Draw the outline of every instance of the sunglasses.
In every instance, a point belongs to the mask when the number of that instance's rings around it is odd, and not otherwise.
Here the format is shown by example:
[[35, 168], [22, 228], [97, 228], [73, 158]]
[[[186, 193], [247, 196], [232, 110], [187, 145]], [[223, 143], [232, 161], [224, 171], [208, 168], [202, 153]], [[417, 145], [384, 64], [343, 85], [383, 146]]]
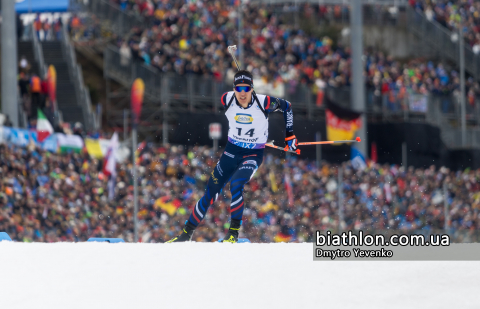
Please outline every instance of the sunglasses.
[[238, 92], [242, 92], [243, 91], [248, 92], [253, 88], [250, 86], [235, 86], [235, 90]]

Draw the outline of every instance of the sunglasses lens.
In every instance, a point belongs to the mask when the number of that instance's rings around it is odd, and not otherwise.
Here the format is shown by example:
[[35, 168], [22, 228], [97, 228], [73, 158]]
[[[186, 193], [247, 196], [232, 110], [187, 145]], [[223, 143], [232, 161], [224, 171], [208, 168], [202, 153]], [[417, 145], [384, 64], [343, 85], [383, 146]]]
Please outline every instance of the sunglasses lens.
[[237, 86], [235, 87], [237, 92], [246, 91], [244, 92], [249, 92], [251, 88], [249, 87], [251, 86]]

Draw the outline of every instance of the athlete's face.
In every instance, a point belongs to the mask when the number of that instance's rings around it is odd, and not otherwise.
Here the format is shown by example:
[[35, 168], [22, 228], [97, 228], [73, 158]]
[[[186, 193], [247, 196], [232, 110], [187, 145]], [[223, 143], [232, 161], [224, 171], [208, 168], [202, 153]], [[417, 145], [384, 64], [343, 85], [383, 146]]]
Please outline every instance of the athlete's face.
[[[234, 88], [235, 95], [239, 103], [242, 107], [246, 108], [251, 101], [252, 97], [252, 95], [253, 87], [250, 88], [250, 91], [246, 92], [243, 90], [240, 92], [236, 91], [235, 87]], [[251, 85], [245, 84], [239, 84], [235, 86], [239, 86], [249, 86]]]

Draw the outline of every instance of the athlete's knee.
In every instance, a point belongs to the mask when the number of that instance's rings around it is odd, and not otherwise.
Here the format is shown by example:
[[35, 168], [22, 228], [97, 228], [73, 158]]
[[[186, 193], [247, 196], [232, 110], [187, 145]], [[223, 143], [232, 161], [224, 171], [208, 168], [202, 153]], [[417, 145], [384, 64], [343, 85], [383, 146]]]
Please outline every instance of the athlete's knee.
[[249, 179], [248, 177], [245, 177], [241, 178], [233, 179], [230, 184], [230, 190], [232, 194], [232, 196], [238, 192], [244, 191], [243, 190], [244, 186]]

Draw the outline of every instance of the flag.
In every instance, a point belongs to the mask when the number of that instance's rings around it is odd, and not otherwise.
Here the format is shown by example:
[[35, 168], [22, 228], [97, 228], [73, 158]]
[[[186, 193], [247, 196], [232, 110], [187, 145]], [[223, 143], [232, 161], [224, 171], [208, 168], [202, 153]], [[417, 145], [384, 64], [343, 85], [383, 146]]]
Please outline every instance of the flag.
[[371, 147], [371, 160], [375, 163], [377, 163], [378, 159], [377, 146], [375, 142], [372, 142]]
[[83, 140], [80, 136], [76, 135], [67, 135], [60, 133], [56, 133], [58, 145], [60, 148], [60, 152], [62, 153], [66, 153], [71, 152], [80, 153], [84, 146], [84, 144]]
[[108, 183], [108, 199], [111, 200], [114, 198], [115, 189], [116, 171], [116, 161], [115, 154], [118, 148], [118, 134], [115, 132], [111, 138], [109, 148], [105, 157], [103, 169], [104, 174], [110, 177]]
[[273, 171], [270, 171], [269, 176], [269, 178], [271, 182], [271, 188], [273, 192], [277, 192], [278, 191], [278, 187], [276, 181], [275, 175]]
[[159, 198], [155, 201], [154, 206], [161, 209], [165, 211], [171, 216], [173, 216], [181, 205], [181, 201], [177, 199], [175, 199], [172, 201], [170, 201], [171, 197], [169, 196], [165, 196], [161, 198]]
[[[327, 139], [331, 141], [338, 140], [353, 140], [355, 133], [362, 125], [360, 116], [362, 114], [348, 110], [336, 105], [330, 101], [326, 99], [326, 109]], [[339, 143], [334, 145], [340, 145]]]
[[389, 183], [385, 183], [384, 188], [385, 194], [385, 198], [387, 203], [391, 203], [392, 199], [392, 189]]
[[292, 184], [290, 178], [291, 177], [287, 174], [285, 174], [284, 180], [285, 184], [286, 192], [287, 190], [288, 200], [289, 206], [293, 206], [294, 205], [294, 201]]
[[137, 150], [135, 152], [135, 164], [138, 165], [142, 162], [141, 161], [140, 156], [143, 150], [145, 149], [146, 145], [146, 141], [143, 141], [143, 142], [139, 144]]
[[85, 146], [89, 155], [93, 158], [95, 158], [99, 159], [103, 158], [103, 154], [102, 149], [100, 143], [98, 139], [86, 138], [85, 137], [84, 143], [85, 141]]
[[366, 162], [364, 157], [359, 150], [353, 147], [351, 149], [351, 157], [352, 165], [355, 169], [360, 170], [362, 170], [366, 168], [367, 167]]
[[277, 233], [274, 237], [274, 241], [277, 242], [286, 242], [290, 241], [292, 237], [288, 235], [286, 235], [281, 232]]
[[52, 126], [43, 113], [39, 108], [38, 110], [38, 116], [36, 129], [37, 131], [38, 142], [43, 142], [48, 136], [54, 132], [53, 128]]

